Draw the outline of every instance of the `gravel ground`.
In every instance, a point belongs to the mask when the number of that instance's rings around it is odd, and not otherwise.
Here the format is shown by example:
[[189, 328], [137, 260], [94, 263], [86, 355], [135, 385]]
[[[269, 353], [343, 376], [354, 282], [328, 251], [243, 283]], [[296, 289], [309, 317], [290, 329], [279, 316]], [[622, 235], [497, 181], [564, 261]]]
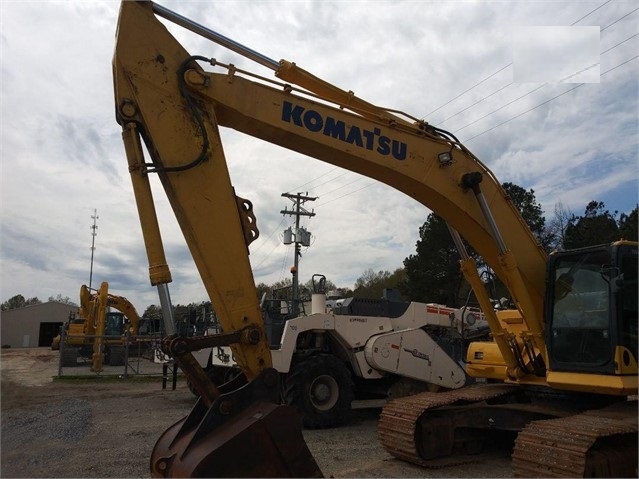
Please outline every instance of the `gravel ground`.
[[[57, 373], [58, 352], [44, 348], [1, 350], [0, 365], [2, 370], [1, 391], [1, 424], [0, 477], [149, 477], [149, 456], [156, 440], [168, 426], [188, 414], [195, 400], [182, 380], [178, 382], [176, 390], [162, 389], [161, 381], [108, 380], [72, 381], [51, 380]], [[379, 409], [354, 410], [351, 424], [341, 428], [304, 431], [305, 440], [326, 477], [512, 477], [508, 450], [497, 447], [468, 464], [436, 469], [425, 469], [398, 460], [389, 455], [377, 441], [376, 428]]]

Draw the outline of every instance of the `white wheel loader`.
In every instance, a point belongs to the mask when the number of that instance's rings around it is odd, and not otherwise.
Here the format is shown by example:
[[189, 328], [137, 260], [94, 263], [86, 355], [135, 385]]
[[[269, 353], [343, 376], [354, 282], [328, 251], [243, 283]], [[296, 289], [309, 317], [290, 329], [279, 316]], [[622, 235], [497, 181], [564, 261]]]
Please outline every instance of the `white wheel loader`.
[[[313, 294], [311, 314], [291, 318], [290, 301], [262, 300], [274, 368], [282, 375], [282, 400], [302, 413], [304, 426], [308, 428], [334, 427], [347, 422], [351, 408], [383, 405], [385, 400], [427, 390], [460, 388], [469, 382], [462, 363], [468, 341], [488, 337], [489, 328], [482, 312], [476, 308], [453, 309], [439, 304], [394, 301], [386, 297], [378, 300], [347, 298], [327, 302], [325, 293]], [[201, 351], [196, 356], [216, 384], [222, 383], [240, 373], [227, 347]]]

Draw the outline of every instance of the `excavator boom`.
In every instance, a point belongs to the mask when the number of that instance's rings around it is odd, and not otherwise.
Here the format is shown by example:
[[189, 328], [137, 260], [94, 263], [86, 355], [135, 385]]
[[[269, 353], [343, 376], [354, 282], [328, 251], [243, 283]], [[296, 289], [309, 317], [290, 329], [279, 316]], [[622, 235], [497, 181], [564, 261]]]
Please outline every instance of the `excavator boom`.
[[[465, 238], [509, 287], [540, 351], [545, 351], [542, 330], [543, 295], [546, 255], [491, 171], [451, 135], [421, 122], [412, 124], [383, 109], [372, 105], [317, 78], [293, 64], [282, 60], [275, 76], [301, 81], [306, 91], [282, 83], [275, 87], [245, 77], [232, 65], [220, 65], [227, 73], [206, 73], [196, 62], [210, 62], [208, 58], [189, 55], [153, 15], [153, 5], [134, 5], [144, 13], [138, 14], [141, 27], [129, 33], [124, 27], [133, 16], [133, 6], [122, 10], [114, 64], [118, 121], [123, 125], [136, 124], [158, 166], [149, 170], [158, 173], [183, 230], [195, 233], [189, 245], [211, 298], [216, 299], [228, 288], [244, 289], [250, 281], [225, 278], [217, 288], [209, 266], [229, 258], [241, 258], [239, 252], [220, 258], [210, 236], [220, 238], [220, 243], [242, 246], [230, 235], [240, 233], [236, 227], [216, 228], [217, 220], [201, 225], [202, 205], [195, 197], [202, 188], [202, 176], [193, 173], [207, 158], [220, 158], [220, 174], [215, 176], [221, 188], [231, 188], [217, 128], [224, 126], [381, 181], [414, 198], [440, 215]], [[216, 203], [215, 213], [224, 223], [233, 205], [233, 195], [227, 194], [227, 204]], [[190, 192], [165, 179], [171, 168], [184, 174], [179, 180], [192, 187]], [[496, 229], [511, 248], [507, 256], [493, 240]], [[157, 262], [151, 262], [157, 276], [165, 261], [162, 254]], [[183, 214], [185, 204], [195, 205], [189, 209], [194, 220], [186, 220]], [[487, 218], [475, 197], [480, 197], [492, 216]], [[185, 136], [198, 139], [185, 145]], [[248, 266], [240, 265], [237, 271], [250, 271]], [[128, 167], [147, 170], [139, 163]], [[145, 236], [153, 228], [143, 227]], [[249, 278], [245, 272], [237, 276]]]

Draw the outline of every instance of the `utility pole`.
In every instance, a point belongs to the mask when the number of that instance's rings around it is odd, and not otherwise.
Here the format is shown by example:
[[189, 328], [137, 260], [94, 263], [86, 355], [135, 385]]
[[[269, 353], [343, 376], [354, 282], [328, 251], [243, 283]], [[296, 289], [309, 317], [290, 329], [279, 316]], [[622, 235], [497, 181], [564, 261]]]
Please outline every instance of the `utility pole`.
[[300, 245], [305, 246], [310, 246], [310, 233], [299, 225], [301, 216], [306, 216], [310, 217], [315, 216], [315, 212], [306, 210], [302, 205], [308, 201], [315, 201], [318, 197], [309, 197], [307, 192], [305, 196], [299, 192], [295, 195], [283, 192], [281, 196], [289, 198], [294, 204], [294, 209], [289, 211], [286, 207], [280, 213], [284, 215], [290, 215], [295, 216], [295, 229], [293, 232], [290, 227], [284, 231], [284, 244], [289, 244], [294, 243], [295, 252], [294, 253], [294, 265], [291, 269], [292, 277], [292, 312], [296, 317], [299, 312], [298, 300], [299, 292], [299, 278], [298, 271], [299, 257], [301, 256]]
[[94, 209], [94, 213], [91, 217], [93, 220], [93, 225], [90, 227], [92, 231], [91, 235], [92, 235], [91, 257], [90, 272], [89, 286], [89, 290], [91, 289], [92, 281], [92, 275], [94, 255], [95, 246], [95, 238], [97, 234], [97, 220], [99, 217], [97, 214], [97, 210]]

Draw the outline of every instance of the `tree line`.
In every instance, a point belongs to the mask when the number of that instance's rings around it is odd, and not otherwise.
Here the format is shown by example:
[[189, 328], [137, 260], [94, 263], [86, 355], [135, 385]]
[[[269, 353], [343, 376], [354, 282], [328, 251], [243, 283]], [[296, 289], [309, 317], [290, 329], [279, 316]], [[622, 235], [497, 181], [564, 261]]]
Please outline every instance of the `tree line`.
[[[403, 260], [403, 265], [392, 272], [384, 270], [366, 269], [352, 287], [338, 287], [328, 278], [324, 286], [327, 292], [336, 291], [342, 297], [382, 298], [384, 289], [397, 289], [405, 300], [441, 303], [455, 308], [464, 303], [471, 290], [464, 282], [458, 265], [459, 257], [445, 222], [432, 212], [420, 228], [415, 252]], [[612, 242], [619, 239], [638, 241], [638, 205], [628, 214], [608, 210], [603, 202], [591, 201], [586, 205], [583, 215], [577, 215], [559, 203], [555, 205], [553, 218], [547, 221], [532, 189], [528, 190], [512, 183], [504, 183], [502, 186], [542, 247], [547, 251], [570, 249]], [[290, 299], [292, 282], [290, 277], [269, 285], [262, 282], [256, 285], [259, 299], [266, 293], [269, 298]], [[193, 317], [192, 311], [214, 311], [209, 302], [174, 306], [176, 318]], [[42, 303], [37, 297], [27, 298], [19, 294], [2, 303], [1, 309], [6, 310]], [[312, 278], [300, 285], [300, 299], [308, 301], [316, 285]], [[157, 317], [161, 311], [157, 305], [150, 305], [144, 312], [143, 317]], [[495, 299], [506, 293], [505, 288], [496, 281], [492, 293]], [[59, 295], [48, 299], [76, 306], [69, 298]], [[481, 258], [467, 245], [469, 252], [481, 264]]]
[[[390, 275], [387, 271], [377, 273], [377, 280], [372, 279], [366, 284], [375, 285], [377, 291], [381, 284], [398, 289], [406, 300], [441, 303], [453, 307], [458, 307], [464, 304], [471, 292], [464, 280], [458, 264], [460, 258], [444, 221], [435, 214], [431, 214], [420, 228], [415, 253], [404, 259], [403, 266]], [[608, 243], [621, 239], [638, 241], [638, 209], [637, 205], [629, 214], [609, 211], [603, 202], [592, 201], [587, 204], [583, 215], [576, 215], [560, 203], [555, 206], [554, 217], [547, 222], [532, 189], [526, 190], [512, 183], [506, 183], [502, 185], [541, 246], [549, 253], [554, 250], [564, 250]], [[508, 294], [506, 288], [494, 277], [484, 278], [493, 300]], [[490, 276], [490, 271], [483, 267], [481, 259], [467, 244], [468, 251], [476, 260], [483, 272]]]
[[[18, 294], [5, 301], [0, 305], [0, 310], [3, 311], [7, 310], [20, 308], [32, 305], [42, 304], [42, 301], [36, 297], [26, 298], [21, 294]], [[63, 303], [72, 306], [77, 307], [78, 305], [74, 302], [67, 296], [62, 296], [60, 293], [56, 296], [50, 296], [47, 301], [54, 301]]]

